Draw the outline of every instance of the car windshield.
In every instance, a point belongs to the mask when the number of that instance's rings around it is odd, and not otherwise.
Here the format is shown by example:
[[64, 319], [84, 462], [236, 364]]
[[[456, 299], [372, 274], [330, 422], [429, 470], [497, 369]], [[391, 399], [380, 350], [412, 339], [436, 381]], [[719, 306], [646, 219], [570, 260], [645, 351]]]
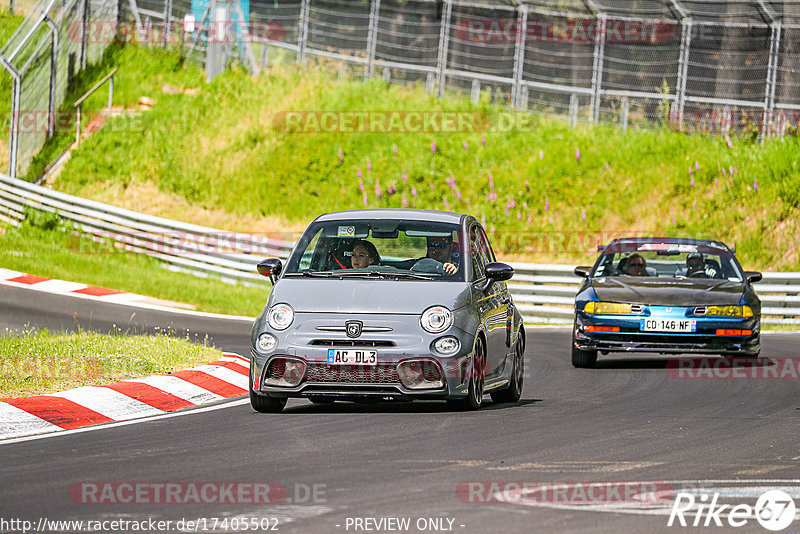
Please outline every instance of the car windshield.
[[593, 277], [610, 276], [640, 276], [699, 280], [706, 279], [726, 280], [738, 282], [743, 282], [743, 272], [732, 254], [727, 250], [710, 245], [660, 242], [639, 242], [637, 243], [620, 243], [612, 245], [601, 255], [592, 272]]
[[[463, 234], [458, 225], [423, 221], [382, 220], [323, 221], [314, 223], [305, 231], [295, 248], [284, 271], [284, 276], [302, 276], [344, 278], [367, 278], [377, 280], [433, 280], [464, 281]], [[447, 263], [453, 264], [457, 269], [454, 274], [447, 274]]]

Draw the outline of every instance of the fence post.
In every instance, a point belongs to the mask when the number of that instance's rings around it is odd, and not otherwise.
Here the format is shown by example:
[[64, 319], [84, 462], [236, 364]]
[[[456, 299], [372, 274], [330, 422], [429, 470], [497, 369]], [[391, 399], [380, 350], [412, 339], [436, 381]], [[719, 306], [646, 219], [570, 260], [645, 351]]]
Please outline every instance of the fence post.
[[592, 90], [590, 106], [592, 115], [592, 123], [597, 124], [599, 117], [599, 113], [601, 88], [603, 73], [604, 47], [606, 38], [606, 25], [607, 17], [605, 13], [601, 13], [597, 15], [594, 55], [592, 83]]
[[766, 138], [771, 137], [772, 124], [775, 101], [775, 94], [777, 79], [777, 68], [779, 57], [779, 52], [782, 30], [782, 26], [780, 22], [773, 22], [771, 25], [770, 52], [765, 89], [765, 97], [764, 110], [762, 116], [762, 125], [760, 133], [760, 137], [762, 141]]
[[44, 20], [51, 32], [51, 47], [50, 70], [49, 85], [48, 108], [48, 118], [47, 137], [54, 135], [54, 130], [56, 106], [55, 100], [56, 96], [57, 75], [58, 67], [59, 38], [57, 24], [47, 15]]
[[88, 35], [90, 19], [90, 0], [84, 0], [81, 41], [80, 52], [80, 66], [81, 70], [85, 70], [88, 63]]
[[470, 96], [473, 103], [478, 103], [480, 98], [480, 82], [476, 79], [472, 80]]
[[305, 60], [309, 17], [310, 0], [302, 0], [301, 4], [300, 21], [298, 40], [298, 49], [297, 62], [302, 64]]
[[380, 0], [372, 0], [371, 3], [369, 19], [369, 27], [367, 41], [367, 49], [366, 53], [367, 61], [365, 68], [365, 81], [369, 79], [373, 74], [374, 61], [377, 43], [378, 16], [380, 11]]
[[9, 129], [9, 168], [8, 173], [11, 178], [16, 178], [17, 157], [19, 141], [19, 122], [21, 82], [21, 77], [19, 73], [9, 61], [4, 57], [0, 55], [0, 63], [12, 77], [12, 86], [11, 113]]
[[450, 18], [452, 10], [452, 0], [443, 0], [442, 9], [443, 11], [440, 31], [439, 48], [439, 52], [437, 64], [437, 83], [436, 93], [438, 97], [443, 95], [446, 78], [446, 72], [449, 43]]
[[163, 46], [167, 46], [169, 44], [169, 40], [171, 31], [171, 22], [172, 0], [166, 0], [165, 7], [164, 24], [164, 28], [162, 33], [163, 37]]
[[687, 78], [691, 42], [692, 18], [685, 18], [681, 20], [682, 32], [679, 59], [676, 88], [676, 100], [677, 106], [676, 110], [678, 125], [678, 131], [682, 131]]
[[518, 109], [520, 108], [521, 92], [521, 84], [523, 75], [527, 28], [527, 22], [528, 8], [526, 4], [521, 4], [518, 14], [514, 61], [514, 72], [513, 76], [514, 82], [512, 86], [512, 105]]

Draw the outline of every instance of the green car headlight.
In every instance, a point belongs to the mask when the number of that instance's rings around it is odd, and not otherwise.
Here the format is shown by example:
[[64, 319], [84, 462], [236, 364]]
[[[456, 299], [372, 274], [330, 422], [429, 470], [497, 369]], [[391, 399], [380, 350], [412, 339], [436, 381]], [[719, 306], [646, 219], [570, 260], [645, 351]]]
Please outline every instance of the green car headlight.
[[742, 317], [753, 317], [753, 311], [748, 305], [729, 305], [727, 306], [707, 306], [705, 314], [707, 316]]
[[597, 314], [631, 314], [631, 304], [624, 303], [604, 302], [597, 302], [593, 301], [587, 303], [584, 308], [584, 313]]

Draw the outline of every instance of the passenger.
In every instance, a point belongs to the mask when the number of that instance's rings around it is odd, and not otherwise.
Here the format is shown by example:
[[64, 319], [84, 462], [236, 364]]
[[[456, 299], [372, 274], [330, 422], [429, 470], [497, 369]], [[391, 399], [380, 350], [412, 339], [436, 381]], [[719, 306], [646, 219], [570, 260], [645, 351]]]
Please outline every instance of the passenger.
[[626, 274], [630, 276], [648, 276], [645, 259], [639, 253], [635, 253], [626, 258], [628, 260], [624, 265]]
[[365, 268], [371, 265], [379, 264], [380, 257], [374, 244], [365, 240], [360, 240], [355, 243], [352, 251], [351, 260], [351, 267], [355, 269]]

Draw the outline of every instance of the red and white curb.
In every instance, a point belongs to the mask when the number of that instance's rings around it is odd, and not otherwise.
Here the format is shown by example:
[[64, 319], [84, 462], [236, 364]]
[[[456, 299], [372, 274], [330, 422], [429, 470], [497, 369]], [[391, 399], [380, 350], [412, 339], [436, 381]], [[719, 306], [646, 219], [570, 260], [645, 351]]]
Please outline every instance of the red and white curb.
[[249, 317], [201, 312], [186, 308], [194, 307], [187, 304], [159, 299], [133, 293], [73, 282], [33, 275], [7, 269], [0, 268], [0, 284], [32, 290], [124, 305], [190, 315], [252, 322], [255, 318]]
[[237, 397], [248, 393], [249, 360], [233, 353], [224, 353], [223, 358], [212, 363], [165, 375], [157, 375], [127, 380], [101, 386], [85, 386], [62, 392], [25, 398], [0, 399], [0, 440], [73, 429], [93, 425], [160, 415], [213, 402], [222, 399]]

